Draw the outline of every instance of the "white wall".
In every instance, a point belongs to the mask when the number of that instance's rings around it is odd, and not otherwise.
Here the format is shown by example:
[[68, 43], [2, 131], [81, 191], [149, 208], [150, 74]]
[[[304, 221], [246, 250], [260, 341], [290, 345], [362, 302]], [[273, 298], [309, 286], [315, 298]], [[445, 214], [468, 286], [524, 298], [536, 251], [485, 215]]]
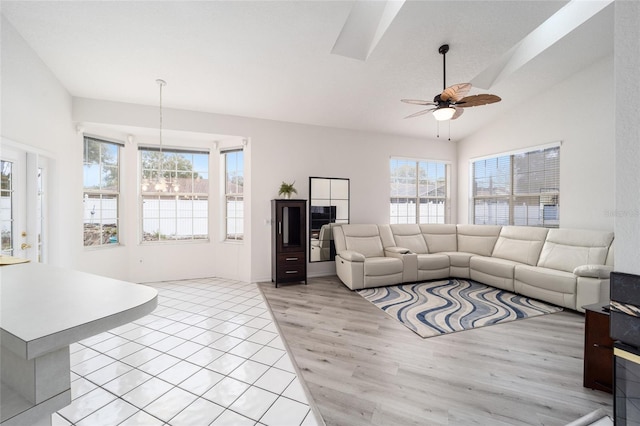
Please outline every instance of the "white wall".
[[608, 57], [531, 99], [474, 134], [458, 143], [458, 223], [467, 223], [471, 221], [469, 210], [469, 161], [474, 158], [562, 141], [560, 153], [560, 226], [566, 228], [580, 228], [613, 230], [614, 220], [612, 212], [615, 201], [614, 186], [615, 143], [614, 96], [613, 57]]
[[[455, 176], [455, 145], [445, 141], [429, 141], [338, 129], [179, 110], [164, 109], [164, 128], [174, 132], [186, 132], [185, 137], [192, 133], [238, 135], [248, 138], [245, 170], [250, 170], [249, 188], [245, 187], [247, 204], [244, 210], [251, 213], [245, 228], [246, 242], [238, 244], [214, 242], [198, 246], [186, 244], [172, 247], [126, 245], [129, 273], [136, 281], [154, 280], [156, 275], [168, 277], [185, 277], [194, 273], [229, 277], [254, 281], [270, 280], [271, 263], [270, 222], [270, 200], [278, 196], [277, 192], [281, 181], [295, 181], [299, 198], [308, 199], [309, 176], [350, 178], [351, 182], [351, 223], [367, 222], [384, 223], [389, 221], [389, 157], [396, 156], [449, 161], [453, 163], [452, 175]], [[73, 103], [73, 120], [93, 128], [124, 125], [142, 129], [157, 126], [157, 108], [144, 106], [76, 98]], [[332, 262], [309, 264], [309, 276], [334, 273], [335, 268]], [[103, 257], [96, 251], [95, 261], [91, 261], [92, 253], [84, 258], [97, 268]], [[127, 221], [135, 223], [136, 217], [127, 214]], [[135, 165], [128, 162], [126, 167], [136, 171]], [[135, 197], [130, 194], [127, 199], [134, 201]], [[139, 258], [144, 258], [143, 265], [139, 265]], [[455, 202], [456, 197], [454, 189], [452, 197]]]
[[[52, 153], [48, 166], [49, 185], [45, 189], [47, 198], [57, 201], [49, 206], [49, 214], [47, 238], [49, 242], [48, 262], [54, 265], [65, 266], [72, 264], [82, 242], [82, 211], [66, 207], [76, 205], [81, 193], [81, 174], [82, 150], [74, 150], [74, 133], [71, 115], [72, 98], [48, 68], [27, 44], [8, 21], [2, 15], [1, 28], [1, 85], [2, 89], [1, 104], [1, 136], [32, 151]], [[36, 230], [27, 230], [28, 235], [33, 235]]]
[[[471, 158], [562, 140], [561, 183], [561, 227], [613, 229], [615, 219], [616, 241], [616, 263], [622, 270], [638, 273], [637, 255], [640, 251], [640, 215], [636, 214], [640, 201], [640, 184], [636, 167], [640, 159], [638, 135], [638, 85], [635, 72], [638, 68], [638, 3], [616, 2], [616, 50], [628, 53], [616, 56], [616, 97], [614, 101], [613, 58], [607, 58], [551, 89], [457, 144], [444, 141], [424, 140], [189, 111], [168, 110], [164, 126], [186, 135], [174, 144], [207, 143], [188, 140], [191, 133], [236, 135], [249, 138], [246, 159], [248, 194], [245, 211], [249, 212], [246, 241], [240, 244], [219, 243], [220, 228], [214, 218], [211, 229], [217, 233], [211, 243], [139, 246], [136, 241], [137, 229], [136, 184], [137, 155], [126, 155], [124, 182], [128, 183], [124, 203], [129, 213], [122, 227], [127, 236], [123, 246], [99, 251], [82, 248], [82, 135], [75, 132], [76, 121], [109, 134], [108, 125], [153, 129], [157, 126], [157, 108], [72, 98], [51, 72], [6, 20], [2, 18], [2, 137], [53, 153], [48, 191], [50, 220], [50, 263], [135, 281], [217, 275], [247, 280], [268, 280], [270, 276], [270, 199], [275, 197], [281, 180], [295, 181], [301, 198], [308, 198], [308, 176], [342, 177], [351, 179], [351, 222], [387, 222], [388, 214], [389, 156], [452, 161], [452, 222], [465, 223], [468, 219], [468, 165]], [[332, 273], [332, 263], [310, 264], [309, 275]], [[135, 144], [145, 140], [141, 135], [127, 151], [136, 152]], [[606, 108], [616, 102], [618, 109]], [[212, 212], [220, 208], [216, 200]]]
[[640, 68], [640, 3], [632, 1], [616, 1], [614, 46], [616, 53], [615, 57], [616, 135], [615, 230], [616, 238], [615, 263], [617, 271], [635, 274], [640, 274], [640, 174], [639, 170], [640, 158], [640, 86], [637, 73]]
[[[208, 276], [220, 276], [248, 281], [270, 280], [270, 199], [277, 197], [277, 188], [282, 180], [295, 181], [301, 198], [308, 198], [308, 176], [346, 177], [351, 179], [351, 222], [388, 222], [389, 156], [397, 156], [451, 161], [454, 165], [451, 175], [455, 176], [455, 146], [447, 142], [419, 140], [376, 134], [188, 111], [165, 110], [165, 129], [175, 130], [167, 144], [210, 148], [220, 134], [247, 137], [249, 142], [245, 149], [245, 208], [248, 214], [243, 243], [221, 243], [220, 198], [211, 199], [211, 242], [189, 244], [143, 245], [138, 244], [137, 169], [137, 143], [158, 143], [150, 134], [150, 129], [157, 129], [157, 107], [124, 104], [72, 98], [51, 72], [9, 23], [2, 18], [2, 136], [25, 146], [51, 153], [47, 195], [49, 199], [49, 263], [137, 282]], [[121, 246], [106, 248], [84, 248], [82, 221], [82, 144], [83, 132], [124, 140], [132, 133], [135, 137], [123, 150]], [[309, 265], [309, 276], [334, 273], [333, 263], [326, 262]], [[220, 139], [219, 148], [235, 146], [241, 138]], [[218, 168], [218, 151], [212, 149], [212, 169]], [[212, 189], [220, 186], [218, 173], [212, 173]], [[455, 222], [455, 178], [452, 183], [453, 217]], [[76, 131], [76, 125], [81, 125], [83, 131]]]

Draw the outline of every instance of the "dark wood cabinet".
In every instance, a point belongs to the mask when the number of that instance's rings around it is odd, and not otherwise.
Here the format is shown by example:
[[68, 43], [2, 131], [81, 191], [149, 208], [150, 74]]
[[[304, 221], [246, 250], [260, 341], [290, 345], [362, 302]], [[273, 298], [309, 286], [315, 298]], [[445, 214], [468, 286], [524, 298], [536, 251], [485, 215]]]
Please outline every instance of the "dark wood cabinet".
[[306, 205], [306, 200], [297, 200], [275, 199], [271, 201], [272, 213], [272, 280], [275, 284], [291, 282], [307, 282], [307, 249], [306, 220], [307, 216]]
[[589, 388], [612, 393], [613, 373], [613, 341], [610, 337], [609, 329], [610, 319], [609, 312], [604, 310], [602, 304], [585, 306], [585, 334], [584, 363], [583, 386]]

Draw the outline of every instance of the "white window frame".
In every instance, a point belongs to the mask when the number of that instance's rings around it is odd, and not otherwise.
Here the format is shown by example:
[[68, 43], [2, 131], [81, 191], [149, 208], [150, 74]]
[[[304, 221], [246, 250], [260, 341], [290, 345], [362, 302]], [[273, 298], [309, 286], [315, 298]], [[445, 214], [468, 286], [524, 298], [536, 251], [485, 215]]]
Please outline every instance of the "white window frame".
[[[446, 161], [396, 157], [391, 157], [389, 162], [390, 182], [390, 223], [414, 223], [418, 224], [437, 223], [450, 223], [450, 183], [451, 163]], [[393, 196], [394, 186], [401, 184], [395, 180], [391, 173], [393, 161], [402, 162], [415, 167], [415, 191], [411, 194]], [[437, 183], [434, 189], [436, 193], [432, 195], [426, 194], [420, 194], [421, 186], [421, 182], [418, 177], [421, 169], [431, 167], [444, 167], [444, 173], [442, 177], [444, 180], [444, 186], [443, 195], [438, 195], [438, 188]], [[393, 213], [394, 203], [399, 209], [400, 202], [393, 203], [393, 200], [406, 200], [406, 206], [413, 204], [415, 207], [415, 216], [409, 215], [409, 211], [403, 216]], [[421, 209], [428, 204], [421, 201], [434, 201], [438, 204], [442, 203], [442, 214], [421, 214]], [[436, 183], [441, 176], [437, 173]], [[401, 217], [406, 218], [405, 222], [400, 220]]]
[[[120, 188], [122, 160], [121, 150], [124, 145], [123, 143], [103, 138], [85, 134], [83, 137], [83, 205], [84, 209], [83, 218], [83, 244], [86, 249], [90, 249], [117, 246], [121, 244], [121, 205]], [[102, 188], [102, 177], [100, 177], [100, 184], [98, 188], [88, 188], [84, 186], [86, 176], [87, 156], [87, 141], [97, 142], [96, 143], [115, 146], [117, 154], [117, 170], [116, 174], [117, 184], [115, 189]], [[104, 209], [103, 204], [110, 199], [114, 199], [116, 207], [115, 220], [115, 234], [110, 236], [105, 240], [103, 221], [106, 220], [103, 216]], [[95, 219], [100, 226], [100, 244], [87, 244], [86, 230], [87, 219], [91, 224]], [[103, 166], [102, 155], [98, 163], [100, 174], [102, 175]], [[88, 200], [99, 200], [100, 207], [95, 211], [95, 203]], [[98, 217], [93, 216], [95, 213], [99, 213]]]
[[[242, 167], [233, 169], [236, 172], [241, 171], [240, 177], [244, 180], [244, 151], [241, 147], [236, 149], [221, 150], [222, 164], [221, 168], [222, 174], [221, 180], [224, 186], [223, 190], [224, 196], [224, 240], [232, 242], [240, 242], [244, 240], [244, 184], [240, 187], [236, 186], [236, 188], [240, 188], [243, 192], [234, 192], [230, 191], [229, 179], [228, 154], [242, 152]], [[230, 222], [234, 222], [234, 229], [240, 228], [241, 232], [230, 233]], [[232, 202], [235, 208], [231, 209]]]
[[[470, 223], [479, 224], [500, 225], [538, 226], [550, 228], [559, 228], [560, 192], [560, 166], [561, 142], [550, 144], [478, 158], [471, 159], [469, 165], [470, 186], [469, 193], [471, 194], [469, 207]], [[487, 160], [499, 160], [508, 161], [508, 171], [502, 174], [503, 183], [495, 186], [502, 189], [502, 194], [490, 189], [484, 194], [477, 194], [478, 183], [483, 177], [476, 176], [476, 165]], [[527, 163], [534, 154], [545, 155], [542, 169], [518, 173], [516, 162], [516, 157], [525, 158]], [[525, 181], [529, 183], [539, 177], [533, 177], [534, 173], [543, 173], [545, 185], [539, 185], [539, 191], [534, 193], [529, 190], [522, 190], [517, 183], [516, 175], [526, 177]], [[492, 218], [487, 218], [488, 214], [478, 217], [477, 213], [478, 207], [477, 202], [486, 205], [493, 202], [495, 209], [495, 213]], [[499, 212], [498, 204], [502, 204], [502, 212]], [[529, 217], [532, 207], [535, 211], [533, 215]], [[551, 160], [555, 154], [556, 160]], [[534, 201], [531, 205], [528, 201]], [[488, 187], [493, 188], [493, 184]]]
[[[194, 148], [163, 147], [162, 152], [164, 159], [162, 169], [167, 185], [167, 192], [157, 192], [152, 183], [144, 191], [142, 183], [150, 176], [145, 176], [145, 172], [154, 172], [159, 169], [143, 169], [143, 156], [145, 152], [160, 152], [159, 146], [141, 146], [138, 149], [139, 180], [140, 238], [140, 244], [195, 243], [210, 241], [209, 217], [210, 213], [210, 154], [209, 150]], [[173, 154], [182, 155], [207, 155], [206, 170], [193, 170], [193, 159], [191, 163], [192, 170], [178, 170], [176, 161], [172, 163], [169, 157]], [[197, 173], [205, 173], [207, 181], [206, 190], [197, 191], [202, 187], [198, 182]], [[161, 229], [161, 221], [167, 223], [166, 227], [175, 231], [173, 234], [162, 234]], [[147, 220], [152, 223], [157, 222], [157, 227], [152, 233], [148, 229]], [[191, 227], [191, 232], [186, 234], [177, 232], [183, 226]], [[145, 217], [145, 209], [157, 212], [156, 217]], [[178, 174], [192, 174], [186, 181], [178, 180]], [[145, 206], [145, 202], [152, 202], [157, 199], [157, 206]], [[186, 210], [178, 208], [180, 203], [189, 208]], [[197, 216], [196, 212], [204, 210], [204, 216]], [[172, 182], [179, 183], [177, 191]], [[203, 233], [193, 232], [197, 229], [203, 229]], [[180, 216], [186, 212], [190, 213], [188, 217]], [[151, 178], [155, 178], [156, 174], [152, 173]]]

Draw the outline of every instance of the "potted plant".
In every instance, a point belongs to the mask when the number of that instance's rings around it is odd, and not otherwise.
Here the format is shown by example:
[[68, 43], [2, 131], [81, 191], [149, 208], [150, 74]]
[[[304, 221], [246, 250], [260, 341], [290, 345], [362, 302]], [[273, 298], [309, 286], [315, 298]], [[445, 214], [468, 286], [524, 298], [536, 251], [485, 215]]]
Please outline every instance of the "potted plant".
[[297, 190], [294, 187], [295, 181], [291, 183], [287, 183], [283, 181], [280, 187], [278, 194], [283, 197], [288, 199], [291, 198], [292, 194], [297, 194]]

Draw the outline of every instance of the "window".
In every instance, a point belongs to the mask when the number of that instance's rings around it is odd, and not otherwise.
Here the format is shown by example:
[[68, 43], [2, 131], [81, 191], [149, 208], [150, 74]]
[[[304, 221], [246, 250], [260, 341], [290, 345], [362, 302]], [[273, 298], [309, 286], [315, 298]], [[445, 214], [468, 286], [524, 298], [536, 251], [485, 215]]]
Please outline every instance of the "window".
[[484, 159], [472, 162], [473, 223], [481, 224], [513, 225], [559, 227], [559, 167], [560, 149], [558, 145], [554, 147]]
[[225, 217], [226, 240], [242, 240], [244, 235], [243, 229], [244, 219], [243, 187], [244, 181], [244, 154], [242, 150], [225, 151], [223, 154], [225, 175], [224, 179], [225, 183]]
[[1, 242], [1, 254], [10, 256], [13, 255], [13, 168], [13, 162], [1, 160], [0, 163], [1, 180], [0, 193], [0, 220]]
[[83, 183], [84, 187], [84, 246], [103, 246], [115, 244], [119, 242], [118, 228], [119, 224], [119, 175], [120, 171], [119, 154], [120, 145], [114, 143], [90, 137], [84, 137]]
[[442, 162], [432, 162], [417, 160], [391, 158], [390, 163], [390, 183], [391, 187], [390, 208], [390, 223], [446, 223], [448, 219], [447, 214], [448, 192], [448, 181], [449, 165]]
[[506, 156], [496, 157], [477, 161], [473, 163], [474, 222], [477, 224], [490, 224], [509, 225], [509, 211], [511, 188], [511, 156]]
[[[140, 147], [141, 172], [142, 230], [142, 242], [204, 240], [208, 239], [209, 160], [209, 152], [172, 149], [163, 149], [162, 153], [156, 148]], [[165, 192], [157, 192], [152, 184], [160, 175], [167, 184]]]

